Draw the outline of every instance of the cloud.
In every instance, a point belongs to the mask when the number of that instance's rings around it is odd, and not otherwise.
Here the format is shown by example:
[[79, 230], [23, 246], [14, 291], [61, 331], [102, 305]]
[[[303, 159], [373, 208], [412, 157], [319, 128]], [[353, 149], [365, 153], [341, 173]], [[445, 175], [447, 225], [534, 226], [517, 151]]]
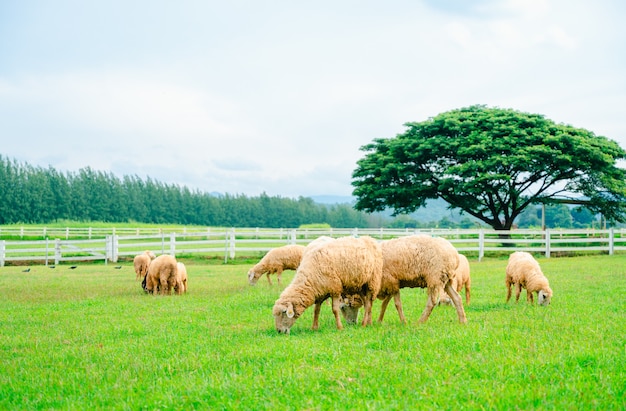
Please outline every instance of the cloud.
[[0, 16], [0, 33], [14, 43], [0, 42], [0, 132], [3, 137], [2, 154], [35, 164], [73, 171], [86, 166], [119, 174], [133, 174], [210, 191], [293, 196], [319, 194], [350, 195], [352, 170], [363, 153], [358, 149], [375, 138], [390, 137], [404, 131], [404, 122], [422, 121], [441, 112], [473, 104], [506, 107], [544, 114], [555, 121], [569, 123], [621, 141], [626, 147], [626, 131], [620, 110], [626, 103], [625, 59], [619, 52], [626, 42], [626, 32], [619, 17], [624, 8], [609, 0], [591, 4], [561, 0], [439, 1], [413, 2], [363, 2], [263, 5], [208, 1], [164, 6], [140, 1], [129, 6], [121, 16], [115, 7], [83, 3], [78, 7], [62, 0], [45, 9], [17, 7], [11, 18]]

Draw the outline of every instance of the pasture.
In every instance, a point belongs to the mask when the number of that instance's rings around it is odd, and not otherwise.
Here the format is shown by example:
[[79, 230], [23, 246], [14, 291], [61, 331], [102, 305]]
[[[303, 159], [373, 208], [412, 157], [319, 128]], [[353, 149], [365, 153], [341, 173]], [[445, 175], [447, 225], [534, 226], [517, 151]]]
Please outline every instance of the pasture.
[[[626, 408], [626, 255], [538, 258], [555, 294], [549, 307], [528, 306], [524, 290], [519, 304], [505, 302], [504, 272], [506, 259], [470, 260], [472, 272], [472, 302], [465, 309], [469, 323], [460, 326], [453, 306], [436, 307], [427, 324], [416, 323], [427, 299], [423, 289], [405, 289], [401, 292], [408, 324], [402, 325], [391, 303], [383, 323], [371, 327], [349, 326], [338, 332], [329, 305], [323, 305], [318, 332], [311, 331], [312, 306], [294, 325], [289, 336], [275, 332], [271, 309], [282, 288], [275, 283], [271, 288], [263, 276], [255, 287], [248, 286], [246, 274], [256, 259], [225, 264], [204, 259], [185, 260], [189, 276], [189, 293], [182, 296], [152, 296], [144, 294], [129, 262], [117, 270], [113, 264], [82, 264], [73, 270], [64, 264], [53, 269], [42, 266], [0, 268], [0, 365], [0, 410], [44, 409], [82, 410], [87, 409], [137, 410], [141, 409], [316, 410], [339, 409], [543, 409], [618, 410]], [[294, 271], [283, 273], [283, 287], [292, 279]], [[380, 310], [380, 300], [374, 306], [374, 320]]]

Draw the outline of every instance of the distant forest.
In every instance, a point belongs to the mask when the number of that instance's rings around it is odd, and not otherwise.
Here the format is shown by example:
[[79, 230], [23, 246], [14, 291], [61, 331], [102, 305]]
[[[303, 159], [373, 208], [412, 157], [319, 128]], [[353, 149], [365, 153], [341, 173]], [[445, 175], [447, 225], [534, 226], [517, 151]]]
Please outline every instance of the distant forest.
[[[435, 202], [431, 215], [438, 216], [437, 220], [424, 221], [424, 210], [415, 214], [393, 217], [388, 213], [367, 214], [353, 209], [351, 204], [321, 204], [308, 197], [288, 198], [263, 194], [255, 197], [228, 194], [218, 195], [190, 189], [186, 187], [133, 176], [118, 177], [110, 173], [94, 170], [88, 167], [75, 172], [62, 173], [51, 167], [45, 168], [33, 166], [0, 156], [0, 224], [36, 223], [42, 224], [65, 220], [71, 221], [200, 225], [206, 226], [296, 228], [305, 225], [324, 224], [338, 228], [360, 228], [383, 227], [406, 228], [438, 227], [443, 228], [468, 228], [480, 226], [477, 222], [456, 212], [445, 211], [445, 203]], [[595, 217], [589, 213], [572, 211], [564, 207], [549, 207], [551, 219], [546, 211], [546, 222], [548, 227], [590, 227], [597, 223]], [[539, 226], [542, 221], [534, 208], [521, 216], [519, 227]]]

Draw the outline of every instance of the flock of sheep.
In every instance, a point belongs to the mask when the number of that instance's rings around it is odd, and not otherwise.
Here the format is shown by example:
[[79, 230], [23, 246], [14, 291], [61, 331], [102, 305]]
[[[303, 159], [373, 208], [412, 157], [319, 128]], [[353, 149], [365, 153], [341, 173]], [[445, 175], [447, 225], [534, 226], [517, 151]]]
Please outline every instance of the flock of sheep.
[[[465, 304], [470, 305], [471, 276], [469, 262], [447, 239], [425, 235], [413, 235], [382, 241], [378, 241], [368, 236], [334, 238], [322, 236], [306, 245], [288, 245], [271, 249], [248, 273], [249, 284], [254, 285], [262, 275], [266, 275], [268, 282], [272, 286], [270, 274], [275, 274], [280, 285], [283, 270], [296, 270], [295, 276], [276, 301], [272, 310], [277, 331], [288, 334], [292, 326], [307, 308], [315, 305], [312, 329], [318, 329], [320, 311], [323, 302], [330, 298], [337, 329], [343, 329], [341, 316], [349, 323], [356, 323], [360, 308], [365, 309], [361, 325], [366, 326], [372, 324], [372, 307], [376, 299], [382, 300], [378, 322], [382, 322], [388, 303], [393, 299], [401, 322], [406, 323], [400, 296], [401, 288], [426, 288], [428, 296], [426, 306], [419, 319], [419, 323], [427, 321], [434, 307], [441, 304], [449, 304], [455, 307], [460, 324], [467, 321], [460, 292], [465, 288]], [[135, 278], [142, 280], [142, 288], [146, 293], [166, 295], [187, 293], [187, 271], [184, 264], [171, 255], [156, 256], [149, 250], [134, 257]], [[511, 253], [506, 269], [507, 303], [512, 296], [512, 287], [516, 287], [516, 302], [524, 287], [527, 291], [527, 300], [532, 303], [536, 292], [539, 305], [548, 305], [552, 296], [552, 290], [538, 263], [528, 252]]]
[[157, 257], [150, 251], [148, 250], [136, 256], [133, 261], [137, 279], [142, 279], [142, 287], [145, 292], [152, 294], [170, 295], [173, 291], [179, 295], [187, 292], [187, 271], [184, 263], [176, 261], [175, 257], [168, 255], [161, 255]]
[[[248, 273], [249, 284], [254, 285], [264, 273], [271, 285], [270, 274], [275, 274], [280, 285], [282, 272], [287, 269], [297, 270], [293, 280], [281, 293], [273, 308], [273, 314], [277, 331], [288, 334], [292, 326], [307, 308], [315, 304], [312, 329], [318, 329], [319, 315], [322, 303], [330, 297], [337, 328], [342, 329], [341, 315], [349, 324], [357, 321], [359, 308], [364, 307], [363, 326], [372, 324], [372, 307], [375, 299], [383, 300], [378, 321], [382, 322], [388, 304], [393, 297], [400, 320], [406, 322], [400, 297], [400, 288], [427, 288], [428, 299], [419, 321], [426, 322], [434, 307], [440, 304], [452, 304], [456, 309], [460, 324], [467, 321], [460, 292], [465, 287], [466, 304], [470, 304], [470, 268], [466, 257], [459, 253], [450, 242], [442, 238], [425, 235], [413, 235], [379, 242], [370, 237], [342, 237], [337, 239], [321, 237], [306, 245], [289, 245], [270, 250]], [[533, 293], [537, 293], [539, 305], [549, 305], [552, 292], [547, 279], [542, 272], [537, 261], [528, 252], [515, 252], [510, 255], [506, 269], [507, 303], [510, 299], [512, 286], [516, 286], [516, 302], [523, 288], [527, 289], [527, 300], [533, 303]]]

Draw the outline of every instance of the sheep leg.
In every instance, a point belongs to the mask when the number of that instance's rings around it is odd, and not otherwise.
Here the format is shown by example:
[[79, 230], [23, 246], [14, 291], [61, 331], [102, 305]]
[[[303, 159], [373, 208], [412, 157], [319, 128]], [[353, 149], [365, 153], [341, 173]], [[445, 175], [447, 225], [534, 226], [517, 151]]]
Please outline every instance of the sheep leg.
[[384, 316], [387, 306], [390, 301], [392, 296], [390, 295], [383, 300], [383, 301], [381, 305], [381, 310], [379, 316], [378, 321], [380, 324], [383, 320]]
[[519, 300], [519, 298], [522, 290], [522, 286], [521, 283], [517, 283], [516, 286], [516, 304]]
[[318, 330], [319, 326], [319, 316], [321, 308], [322, 302], [316, 302], [315, 304], [314, 311], [314, 315], [312, 329], [314, 330]]
[[270, 273], [268, 272], [267, 271], [266, 275], [268, 282], [269, 285], [272, 286], [272, 282], [270, 277]]
[[281, 278], [282, 272], [283, 270], [279, 268], [276, 273], [278, 285], [281, 285]]
[[470, 289], [466, 283], [465, 288], [465, 292], [466, 304], [469, 305], [470, 303]]
[[427, 301], [426, 306], [419, 320], [420, 323], [426, 322], [428, 319], [434, 307], [437, 303], [439, 294], [439, 289], [436, 287], [428, 287], [428, 297]]
[[507, 293], [506, 302], [508, 303], [511, 297], [512, 293], [511, 287], [512, 285], [511, 283], [507, 281], [506, 285], [507, 287]]
[[402, 304], [400, 296], [399, 292], [393, 295], [394, 299], [394, 303], [400, 319], [401, 323], [405, 324], [406, 323], [406, 319], [403, 312]]
[[364, 295], [360, 295], [363, 302], [364, 310], [364, 315], [362, 323], [363, 326], [372, 325], [372, 313], [373, 301], [374, 297], [370, 290]]
[[332, 296], [332, 310], [336, 320], [336, 323], [337, 329], [342, 330], [343, 328], [341, 321], [340, 314], [341, 308], [340, 310], [341, 304], [341, 295], [337, 296]]
[[531, 303], [531, 304], [534, 303], [533, 294], [532, 292], [528, 291], [528, 289], [526, 290], [527, 292], [527, 301]]
[[466, 323], [467, 321], [462, 302], [462, 299], [457, 291], [451, 286], [451, 282], [449, 282], [445, 285], [444, 289], [451, 299], [456, 309], [460, 324], [461, 323]]

